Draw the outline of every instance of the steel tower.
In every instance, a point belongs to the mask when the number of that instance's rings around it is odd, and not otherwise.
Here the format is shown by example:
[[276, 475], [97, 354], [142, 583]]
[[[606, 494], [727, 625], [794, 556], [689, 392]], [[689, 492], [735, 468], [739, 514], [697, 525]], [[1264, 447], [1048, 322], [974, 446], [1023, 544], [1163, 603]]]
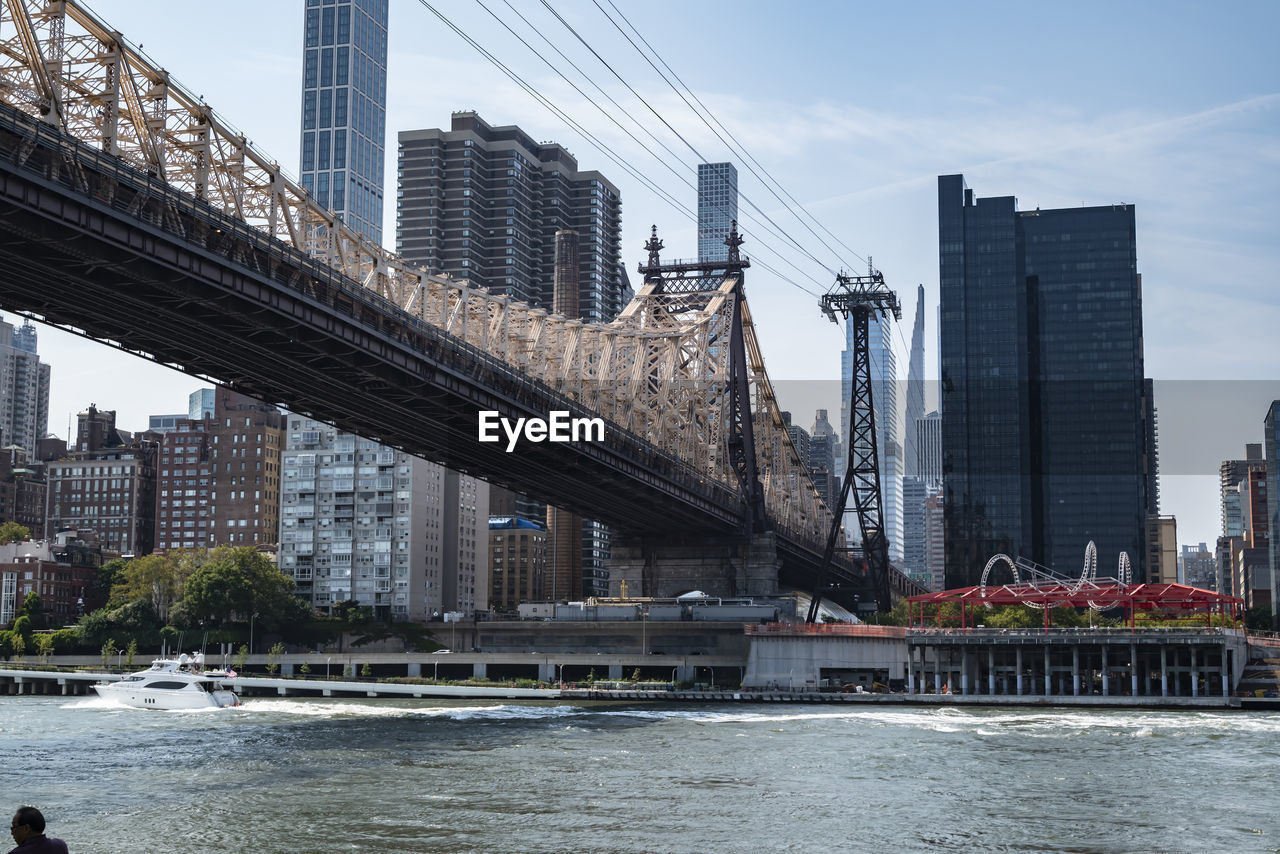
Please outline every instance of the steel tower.
[[885, 535], [875, 418], [870, 371], [869, 322], [873, 313], [885, 317], [891, 311], [895, 320], [901, 320], [902, 312], [896, 293], [886, 287], [881, 272], [872, 269], [867, 276], [838, 275], [832, 289], [821, 297], [820, 304], [823, 312], [834, 322], [851, 318], [854, 331], [854, 358], [850, 404], [847, 469], [825, 548], [818, 581], [807, 617], [808, 622], [815, 621], [840, 531], [841, 521], [851, 490], [858, 519], [871, 587], [875, 593], [878, 610], [887, 611], [893, 606], [890, 600], [888, 542]]

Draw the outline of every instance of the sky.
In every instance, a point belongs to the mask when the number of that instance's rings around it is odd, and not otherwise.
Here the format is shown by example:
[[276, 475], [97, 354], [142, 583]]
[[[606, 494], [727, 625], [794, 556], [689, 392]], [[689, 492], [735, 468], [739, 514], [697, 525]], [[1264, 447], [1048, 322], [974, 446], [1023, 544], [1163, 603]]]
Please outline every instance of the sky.
[[[421, 1], [390, 0], [385, 241], [394, 249], [396, 132], [448, 126], [451, 111], [475, 110], [492, 125], [518, 124], [536, 139], [560, 142], [575, 154], [582, 169], [599, 169], [619, 187], [623, 206], [623, 258], [634, 273], [651, 225], [657, 224], [667, 258], [696, 256], [696, 162], [730, 160], [738, 163], [745, 253], [757, 261], [745, 282], [768, 370], [783, 404], [806, 427], [818, 405], [838, 411], [841, 332], [818, 311], [817, 299], [841, 268], [862, 272], [871, 258], [905, 305], [897, 359], [904, 378], [918, 282], [926, 287], [926, 375], [937, 379], [937, 175], [961, 172], [977, 196], [1017, 196], [1020, 209], [1135, 204], [1147, 374], [1156, 379], [1161, 443], [1161, 512], [1177, 516], [1180, 543], [1213, 542], [1219, 532], [1218, 461], [1243, 456], [1244, 442], [1261, 442], [1265, 408], [1280, 395], [1280, 357], [1269, 333], [1280, 326], [1280, 65], [1271, 42], [1280, 22], [1280, 5], [1273, 2], [1112, 4], [765, 2], [613, 2], [729, 133], [714, 134], [605, 17], [605, 9], [625, 28], [610, 0], [438, 0], [432, 6], [680, 204], [659, 197], [489, 63]], [[90, 8], [296, 175], [301, 91], [303, 2], [160, 3], [149, 0], [96, 0]], [[182, 412], [198, 380], [42, 325], [39, 353], [53, 367], [49, 431], [59, 435], [89, 402], [117, 411], [120, 427], [143, 430], [150, 414]], [[576, 90], [500, 24], [504, 22], [575, 81]], [[583, 97], [590, 96], [661, 158], [652, 156]]]

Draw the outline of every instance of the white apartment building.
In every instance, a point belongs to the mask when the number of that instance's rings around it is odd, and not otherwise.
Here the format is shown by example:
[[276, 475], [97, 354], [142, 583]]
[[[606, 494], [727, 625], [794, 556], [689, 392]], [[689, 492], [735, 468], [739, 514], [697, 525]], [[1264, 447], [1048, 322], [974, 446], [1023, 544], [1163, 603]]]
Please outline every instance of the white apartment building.
[[347, 599], [372, 608], [377, 616], [421, 621], [454, 609], [467, 613], [488, 608], [487, 580], [477, 568], [488, 566], [488, 485], [464, 475], [447, 476], [443, 467], [299, 415], [288, 414], [282, 466], [279, 566], [295, 578], [299, 593], [321, 611]]

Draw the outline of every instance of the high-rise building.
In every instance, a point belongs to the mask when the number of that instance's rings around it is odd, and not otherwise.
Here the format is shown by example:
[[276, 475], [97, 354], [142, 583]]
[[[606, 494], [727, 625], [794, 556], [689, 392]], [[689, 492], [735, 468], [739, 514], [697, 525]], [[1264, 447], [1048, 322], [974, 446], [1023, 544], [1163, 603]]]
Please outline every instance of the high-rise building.
[[816, 409], [814, 423], [810, 432], [808, 464], [815, 487], [829, 508], [833, 508], [838, 498], [841, 487], [840, 477], [836, 473], [838, 468], [843, 469], [844, 463], [840, 453], [840, 440], [829, 420], [827, 409]]
[[[903, 499], [902, 495], [903, 451], [899, 429], [897, 365], [891, 337], [891, 320], [872, 314], [868, 328], [868, 347], [870, 363], [870, 376], [876, 431], [884, 528], [891, 560], [901, 561], [903, 557]], [[846, 348], [842, 353], [842, 435], [847, 442], [854, 367], [854, 321], [851, 316], [846, 322]], [[846, 531], [859, 531], [856, 511], [847, 508], [845, 522]], [[848, 476], [841, 465], [842, 476]]]
[[548, 596], [544, 591], [547, 555], [547, 531], [543, 526], [533, 521], [508, 516], [489, 518], [490, 602], [493, 611], [513, 613], [521, 602], [542, 601]]
[[925, 292], [922, 283], [917, 290], [917, 302], [909, 358], [904, 427], [904, 477], [923, 478], [920, 466], [919, 438], [916, 427], [917, 422], [924, 417], [925, 392], [923, 371], [925, 322], [924, 313]]
[[914, 430], [916, 437], [916, 470], [920, 478], [928, 485], [936, 489], [942, 484], [942, 421], [939, 411], [934, 411], [916, 420]]
[[488, 483], [449, 469], [444, 469], [442, 546], [445, 570], [441, 577], [444, 609], [470, 615], [489, 609], [489, 541], [487, 533], [489, 497]]
[[1222, 514], [1222, 536], [1231, 537], [1242, 536], [1244, 528], [1243, 521], [1240, 515], [1240, 497], [1238, 488], [1241, 481], [1245, 479], [1251, 470], [1265, 470], [1266, 463], [1263, 453], [1263, 443], [1250, 443], [1245, 446], [1245, 459], [1227, 460], [1220, 462], [1220, 495]]
[[1137, 272], [1135, 211], [1131, 205], [1019, 211], [1014, 197], [976, 198], [961, 175], [939, 176], [942, 444], [948, 587], [975, 584], [990, 556], [1001, 551], [1067, 572], [1078, 567], [1088, 541], [1096, 542], [1100, 563], [1114, 565], [1120, 551], [1128, 552], [1138, 579], [1145, 578], [1144, 520], [1157, 509], [1147, 487], [1155, 457], [1143, 363], [1141, 281]]
[[940, 489], [927, 496], [925, 505], [926, 572], [930, 580], [930, 589], [936, 591], [946, 589], [945, 566], [945, 534], [944, 499]]
[[47, 463], [46, 538], [54, 538], [63, 530], [93, 531], [104, 549], [120, 554], [149, 555], [154, 545], [156, 501], [156, 465], [159, 435], [148, 432], [136, 437], [115, 428], [115, 412], [91, 406], [80, 413], [75, 449], [68, 451], [64, 458]]
[[1165, 584], [1178, 583], [1178, 556], [1176, 526], [1176, 519], [1171, 516], [1149, 515], [1147, 519], [1146, 546], [1148, 553], [1144, 562], [1146, 567], [1146, 578], [1148, 583]]
[[179, 418], [161, 439], [158, 466], [156, 551], [235, 545], [260, 545], [278, 542], [279, 531], [280, 471], [284, 416], [278, 409], [226, 388], [202, 389], [192, 396], [193, 404], [198, 395], [208, 409], [192, 408], [208, 414], [198, 418]]
[[698, 261], [725, 261], [728, 257], [728, 248], [725, 243], [733, 224], [738, 219], [738, 200], [737, 169], [732, 163], [700, 163], [698, 169]]
[[285, 446], [284, 433], [285, 415], [275, 407], [220, 386], [216, 391], [209, 431], [211, 446], [210, 454], [213, 470], [210, 545], [260, 545], [278, 542], [282, 452]]
[[387, 618], [424, 620], [449, 610], [487, 610], [487, 582], [476, 579], [478, 566], [487, 573], [487, 484], [450, 472], [440, 466], [296, 414], [288, 414], [282, 468], [279, 566], [297, 582], [299, 594], [318, 609], [329, 610], [339, 602], [354, 601]]
[[491, 126], [473, 111], [452, 113], [451, 128], [399, 132], [396, 248], [399, 253], [433, 273], [443, 273], [544, 308], [552, 309], [557, 230], [568, 229], [577, 232], [579, 316], [590, 321], [611, 321], [631, 298], [625, 279], [620, 276], [621, 203], [617, 188], [598, 171], [580, 171], [575, 157], [557, 143], [537, 143], [517, 126]]
[[812, 441], [810, 433], [800, 426], [792, 422], [792, 417], [790, 411], [783, 411], [781, 414], [788, 434], [799, 458], [809, 464], [812, 452]]
[[37, 331], [28, 319], [18, 328], [0, 320], [0, 446], [17, 446], [23, 448], [31, 460], [37, 457], [36, 443], [47, 433], [49, 398], [50, 366], [41, 362], [37, 353]]
[[1268, 541], [1268, 566], [1270, 577], [1270, 601], [1272, 612], [1272, 629], [1280, 628], [1280, 552], [1280, 401], [1272, 401], [1264, 419], [1264, 443], [1266, 447], [1266, 490], [1269, 497], [1268, 511], [1268, 524], [1271, 535]]
[[165, 431], [160, 438], [156, 493], [156, 527], [155, 550], [160, 552], [178, 549], [204, 548], [211, 545], [210, 538], [212, 481], [210, 456], [209, 419], [179, 419], [171, 430]]
[[344, 223], [377, 244], [382, 242], [387, 54], [388, 0], [307, 0], [305, 7], [301, 139], [301, 182], [320, 205], [334, 211]]
[[1206, 543], [1199, 543], [1198, 546], [1182, 545], [1179, 560], [1179, 582], [1187, 585], [1209, 590], [1217, 590], [1217, 571], [1215, 555], [1208, 548]]
[[904, 476], [902, 489], [904, 509], [903, 524], [903, 559], [900, 567], [905, 574], [927, 586], [931, 584], [926, 568], [927, 553], [925, 505], [929, 492], [923, 480], [915, 476]]

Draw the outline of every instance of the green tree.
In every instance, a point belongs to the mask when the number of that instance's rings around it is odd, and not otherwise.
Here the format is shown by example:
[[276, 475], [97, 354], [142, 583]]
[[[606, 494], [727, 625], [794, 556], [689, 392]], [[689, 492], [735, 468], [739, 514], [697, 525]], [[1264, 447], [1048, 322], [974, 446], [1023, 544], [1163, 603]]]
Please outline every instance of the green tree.
[[367, 661], [361, 666], [360, 673], [361, 677], [367, 678], [372, 677], [373, 673], [371, 666]]
[[35, 635], [34, 639], [36, 651], [40, 658], [42, 663], [47, 663], [49, 655], [53, 653], [55, 644], [54, 637], [51, 633], [46, 632]]
[[299, 668], [299, 672], [304, 675], [309, 675], [311, 672], [311, 668], [309, 662], [303, 661]]
[[1248, 610], [1245, 615], [1245, 620], [1246, 628], [1256, 631], [1275, 631], [1274, 626], [1273, 619], [1269, 605], [1258, 605]]
[[246, 666], [249, 655], [249, 649], [247, 644], [242, 644], [238, 649], [235, 657], [233, 661], [233, 668], [238, 671], [243, 671]]
[[309, 615], [309, 608], [294, 596], [294, 581], [253, 547], [224, 547], [213, 550], [186, 581], [181, 607], [182, 616], [193, 625], [208, 627], [221, 627], [233, 622], [249, 619], [252, 614], [259, 614], [257, 625], [266, 630], [279, 630], [297, 625]]
[[104, 669], [108, 669], [110, 665], [110, 659], [117, 654], [118, 648], [114, 638], [108, 638], [101, 648], [101, 657]]
[[39, 596], [34, 590], [27, 594], [19, 611], [19, 614], [28, 617], [33, 628], [46, 628], [45, 615], [43, 609], [42, 602]]
[[16, 542], [20, 542], [29, 538], [31, 533], [29, 528], [12, 521], [7, 521], [0, 524], [0, 544], [7, 544]]
[[274, 675], [279, 671], [281, 658], [284, 652], [284, 646], [282, 642], [277, 642], [268, 650], [268, 662], [267, 667], [269, 674]]
[[121, 579], [123, 573], [130, 561], [121, 558], [117, 558], [106, 562], [101, 565], [94, 576], [92, 586], [86, 598], [99, 603], [104, 603], [110, 600], [113, 588]]
[[22, 633], [14, 631], [12, 635], [11, 645], [13, 650], [13, 659], [21, 661], [24, 655], [26, 647], [26, 639]]
[[138, 644], [136, 638], [131, 638], [125, 650], [125, 662], [131, 669], [134, 664], [134, 659], [138, 651]]
[[141, 636], [155, 640], [159, 638], [157, 633], [161, 625], [149, 601], [140, 600], [117, 606], [102, 608], [88, 614], [80, 619], [77, 630], [82, 641], [91, 647], [98, 645], [109, 636]]
[[180, 566], [177, 557], [169, 554], [153, 554], [133, 559], [124, 567], [112, 589], [110, 604], [116, 606], [143, 600], [149, 604], [162, 624], [169, 623], [171, 609], [182, 598], [185, 576], [189, 571], [189, 566]]
[[24, 638], [29, 637], [32, 632], [32, 622], [29, 616], [22, 614], [13, 621], [12, 628], [14, 633]]
[[980, 619], [988, 628], [1032, 628], [1043, 625], [1043, 619], [1042, 612], [1022, 605], [1012, 605], [993, 608], [984, 615], [980, 615]]

